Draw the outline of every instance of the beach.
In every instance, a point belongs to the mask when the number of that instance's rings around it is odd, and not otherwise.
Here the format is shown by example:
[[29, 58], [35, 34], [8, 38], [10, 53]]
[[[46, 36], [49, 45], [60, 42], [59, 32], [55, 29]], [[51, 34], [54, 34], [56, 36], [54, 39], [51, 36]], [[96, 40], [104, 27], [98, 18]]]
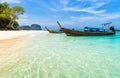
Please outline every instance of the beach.
[[22, 43], [28, 39], [37, 35], [40, 31], [0, 31], [0, 75], [9, 70], [13, 67], [18, 64], [21, 59], [23, 59], [22, 53], [21, 52], [21, 48], [19, 47], [23, 46]]
[[30, 36], [36, 33], [41, 32], [39, 31], [0, 31], [0, 40], [9, 39], [22, 36], [27, 36], [25, 35]]
[[15, 45], [15, 46], [21, 43], [23, 42], [21, 41], [23, 41], [30, 38], [31, 37], [33, 37], [37, 35], [38, 32], [39, 34], [39, 31], [0, 31], [0, 53], [1, 53], [5, 50], [7, 50]]
[[[120, 42], [119, 44], [120, 37], [120, 33], [119, 31], [116, 35], [110, 36], [81, 36], [77, 37], [67, 36], [63, 33], [59, 34], [51, 34], [46, 31], [9, 31], [9, 34], [14, 35], [9, 37], [4, 35], [4, 39], [3, 36], [0, 41], [0, 78], [119, 78], [120, 76], [120, 60], [120, 48], [119, 50]], [[5, 32], [3, 31], [1, 34]], [[18, 34], [20, 35], [16, 35], [16, 33]]]

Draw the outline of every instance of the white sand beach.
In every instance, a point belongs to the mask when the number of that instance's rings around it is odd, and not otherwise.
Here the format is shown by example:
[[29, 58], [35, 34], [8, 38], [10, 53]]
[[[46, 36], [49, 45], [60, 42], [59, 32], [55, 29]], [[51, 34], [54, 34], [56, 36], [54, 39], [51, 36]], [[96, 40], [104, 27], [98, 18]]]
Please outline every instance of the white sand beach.
[[0, 60], [1, 58], [0, 62], [0, 66], [1, 64], [0, 69], [0, 75], [1, 75], [5, 72], [9, 70], [13, 67], [22, 59], [23, 59], [24, 55], [22, 55], [20, 45], [21, 47], [21, 43], [27, 39], [31, 38], [32, 37], [37, 36], [37, 34], [39, 34], [45, 31], [0, 31]]
[[31, 37], [37, 36], [37, 34], [39, 34], [43, 32], [45, 31], [0, 31], [0, 54], [3, 53], [3, 50], [5, 54], [5, 52], [9, 52], [4, 50], [7, 50], [12, 47], [14, 47], [14, 44], [15, 46], [19, 44], [19, 46], [21, 42], [25, 40], [30, 38]]
[[9, 39], [18, 37], [23, 36], [35, 35], [36, 34], [41, 32], [45, 32], [43, 31], [0, 31], [0, 40]]

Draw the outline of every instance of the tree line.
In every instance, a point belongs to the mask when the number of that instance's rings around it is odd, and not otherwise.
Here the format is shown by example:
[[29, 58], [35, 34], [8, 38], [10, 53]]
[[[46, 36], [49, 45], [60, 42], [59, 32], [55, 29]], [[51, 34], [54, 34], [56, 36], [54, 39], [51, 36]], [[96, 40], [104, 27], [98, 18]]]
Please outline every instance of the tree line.
[[19, 25], [17, 21], [15, 21], [19, 19], [19, 17], [17, 16], [21, 15], [25, 14], [23, 13], [25, 12], [23, 7], [21, 6], [16, 6], [10, 7], [10, 5], [6, 2], [2, 2], [4, 3], [0, 3], [0, 30], [15, 30]]

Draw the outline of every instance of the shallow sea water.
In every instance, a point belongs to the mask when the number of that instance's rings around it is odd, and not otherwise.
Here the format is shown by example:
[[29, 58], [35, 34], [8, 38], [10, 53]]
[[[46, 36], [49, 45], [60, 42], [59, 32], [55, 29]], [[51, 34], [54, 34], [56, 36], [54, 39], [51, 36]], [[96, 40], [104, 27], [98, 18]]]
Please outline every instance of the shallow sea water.
[[[8, 70], [1, 74], [0, 73], [0, 78], [120, 78], [120, 32], [116, 32], [118, 33], [116, 35], [108, 36], [76, 36], [78, 37], [66, 36], [64, 33], [60, 34], [51, 34], [47, 32], [45, 32], [41, 34], [31, 38], [23, 43], [22, 44], [17, 51], [20, 52], [20, 56], [19, 57], [23, 59], [16, 63], [16, 65], [14, 65]], [[19, 55], [18, 53], [17, 57]], [[10, 62], [13, 63], [15, 62]]]

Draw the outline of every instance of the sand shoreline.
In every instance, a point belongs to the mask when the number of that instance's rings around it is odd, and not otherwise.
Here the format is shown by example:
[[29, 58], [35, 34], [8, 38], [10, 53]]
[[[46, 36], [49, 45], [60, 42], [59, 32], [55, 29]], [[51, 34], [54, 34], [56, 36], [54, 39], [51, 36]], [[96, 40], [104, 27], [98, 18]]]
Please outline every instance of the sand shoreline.
[[19, 63], [23, 61], [25, 56], [24, 55], [22, 52], [22, 48], [25, 46], [21, 44], [25, 42], [24, 41], [32, 37], [36, 36], [41, 33], [46, 31], [0, 31], [0, 60], [1, 58], [0, 63], [0, 76], [4, 74], [10, 70], [14, 67], [18, 65]]
[[15, 38], [23, 36], [36, 35], [36, 34], [42, 32], [46, 32], [44, 31], [0, 31], [0, 40], [3, 40]]
[[3, 51], [6, 52], [5, 50], [6, 50], [14, 46], [15, 45], [19, 44], [23, 41], [31, 37], [31, 35], [32, 35], [36, 36], [38, 32], [39, 31], [0, 31], [0, 55], [2, 51], [3, 53]]
[[0, 52], [6, 51], [4, 50], [11, 48], [9, 47], [13, 47], [15, 45], [19, 44], [23, 41], [35, 36], [36, 36], [41, 33], [46, 31], [0, 31]]

